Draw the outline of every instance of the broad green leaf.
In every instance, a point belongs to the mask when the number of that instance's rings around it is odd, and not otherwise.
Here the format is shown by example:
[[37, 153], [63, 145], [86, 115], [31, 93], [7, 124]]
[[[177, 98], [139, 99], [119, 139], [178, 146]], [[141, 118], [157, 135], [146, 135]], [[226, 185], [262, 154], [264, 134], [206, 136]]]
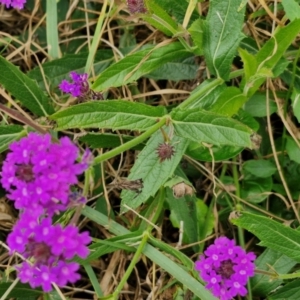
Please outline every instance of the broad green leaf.
[[300, 19], [300, 7], [298, 3], [294, 0], [282, 0], [282, 2], [281, 2], [288, 18], [292, 21], [296, 19]]
[[268, 197], [272, 190], [273, 184], [272, 178], [270, 177], [264, 178], [260, 178], [253, 176], [247, 176], [251, 178], [249, 178], [245, 179], [242, 184], [241, 189], [241, 197], [245, 200], [252, 203], [260, 203], [266, 199]]
[[174, 110], [171, 114], [172, 120], [175, 130], [178, 135], [192, 140], [198, 142], [203, 142], [215, 145], [228, 145], [246, 147], [252, 147], [250, 137], [252, 133], [251, 129], [239, 122], [227, 117], [207, 111], [203, 111], [199, 109], [190, 109], [188, 110]]
[[188, 29], [188, 33], [189, 32], [194, 43], [195, 48], [194, 53], [198, 55], [203, 55], [203, 20], [199, 18], [195, 21], [193, 23]]
[[[125, 204], [134, 209], [146, 201], [150, 197], [155, 195], [158, 190], [166, 181], [166, 180], [172, 176], [184, 153], [187, 146], [187, 139], [176, 136], [172, 137], [171, 145], [173, 145], [175, 152], [171, 159], [162, 161], [161, 162], [156, 151], [160, 144], [164, 143], [162, 134], [159, 130], [149, 139], [144, 149], [140, 152], [128, 177], [129, 180], [142, 179], [144, 187], [141, 193], [137, 195], [134, 191], [123, 190], [121, 194], [122, 204]], [[121, 208], [122, 212], [126, 210], [125, 208]], [[168, 130], [165, 127], [164, 130]]]
[[[63, 79], [70, 80], [69, 75], [70, 71], [75, 71], [78, 73], [84, 73], [84, 69], [86, 62], [88, 54], [86, 51], [85, 53], [69, 54], [65, 55], [63, 58], [49, 61], [41, 65], [43, 72], [43, 74], [39, 66], [27, 73], [29, 77], [36, 80], [41, 88], [45, 89], [45, 84], [44, 80], [43, 75], [44, 74], [46, 81], [49, 85], [51, 89], [57, 88], [60, 83]], [[93, 67], [96, 74], [100, 73], [108, 67], [114, 60], [112, 51], [108, 50], [98, 50], [95, 56]]]
[[58, 112], [51, 116], [50, 119], [57, 121], [58, 130], [73, 128], [103, 128], [136, 130], [143, 131], [155, 124], [157, 122], [157, 118], [161, 117], [166, 113], [164, 107], [155, 107], [146, 105], [142, 103], [118, 100], [105, 100], [107, 101], [92, 102], [80, 104]]
[[[41, 296], [43, 293], [41, 290], [37, 289], [33, 289], [27, 284], [17, 283], [17, 284], [11, 291], [6, 299], [16, 298], [25, 299], [34, 299], [37, 297]], [[9, 288], [11, 286], [13, 282], [4, 282], [0, 283], [0, 296], [3, 296], [4, 294]]]
[[272, 162], [268, 160], [259, 159], [257, 160], [247, 160], [243, 165], [243, 170], [251, 174], [257, 176], [255, 177], [267, 178], [273, 175], [277, 170], [277, 169], [276, 165]]
[[226, 80], [228, 79], [231, 67], [231, 64], [235, 55], [239, 44], [243, 37], [242, 30], [244, 19], [245, 6], [239, 11], [241, 0], [229, 0], [225, 1], [213, 0], [208, 3], [210, 4], [208, 13], [204, 28], [203, 37], [204, 56], [205, 56], [207, 64], [211, 73]]
[[285, 225], [279, 223], [269, 218], [246, 212], [242, 212], [240, 217], [235, 219], [231, 219], [232, 223], [236, 225], [246, 229], [258, 237], [261, 241], [259, 244], [260, 246], [269, 247], [269, 248], [279, 252], [300, 263], [300, 232], [290, 228]]
[[209, 210], [208, 206], [205, 204], [203, 200], [197, 199], [196, 204], [197, 219], [198, 235], [199, 235], [198, 240], [204, 240], [207, 236], [211, 234], [213, 230], [215, 222], [215, 218], [213, 213]]
[[172, 81], [188, 80], [195, 79], [197, 75], [197, 73], [199, 66], [195, 61], [194, 55], [190, 54], [192, 55], [190, 57], [178, 60], [175, 60], [171, 62], [164, 64], [145, 76], [146, 78], [150, 78], [156, 80], [174, 80]]
[[95, 91], [101, 91], [112, 87], [116, 87], [128, 84], [153, 71], [164, 64], [172, 61], [185, 58], [190, 57], [190, 53], [179, 43], [172, 43], [164, 46], [158, 46], [145, 49], [136, 52], [127, 56], [118, 62], [110, 66], [97, 78], [92, 87]]
[[293, 112], [299, 123], [300, 121], [300, 91], [294, 87], [293, 92], [291, 97], [292, 101]]
[[237, 113], [239, 110], [247, 100], [246, 96], [241, 93], [240, 89], [239, 89], [235, 87], [227, 87], [221, 94], [217, 99], [210, 109], [210, 111], [226, 116], [230, 117]]
[[[263, 117], [267, 116], [266, 94], [256, 93], [245, 103], [244, 108], [244, 110], [254, 117]], [[272, 114], [277, 111], [277, 106], [275, 102], [271, 100], [270, 102], [269, 100], [269, 108], [270, 114]]]
[[[255, 264], [257, 269], [266, 271], [271, 273], [275, 271], [279, 274], [286, 274], [296, 265], [295, 261], [280, 253], [271, 249], [267, 249], [255, 260]], [[255, 276], [250, 279], [252, 290], [252, 292], [256, 295], [264, 296], [274, 290], [283, 283], [283, 280], [278, 279], [274, 279], [270, 280], [270, 276], [257, 273]]]
[[218, 161], [227, 160], [239, 154], [243, 149], [242, 147], [230, 146], [225, 145], [219, 146], [217, 146], [213, 145], [212, 147], [206, 146], [201, 143], [191, 141], [186, 151], [186, 155], [187, 155], [195, 159], [202, 161]]
[[274, 36], [269, 39], [259, 51], [256, 56], [258, 67], [258, 71], [263, 67], [271, 69], [275, 67], [276, 64], [294, 40], [298, 34], [300, 30], [300, 20], [295, 20], [284, 27], [278, 28], [275, 33]]
[[300, 150], [298, 145], [294, 140], [293, 138], [289, 137], [287, 137], [286, 150], [290, 159], [300, 164]]
[[164, 33], [168, 36], [171, 36], [175, 34], [177, 30], [178, 25], [177, 24], [172, 18], [161, 6], [157, 4], [155, 0], [151, 0], [151, 3], [147, 4], [149, 3], [146, 0], [146, 5], [150, 13], [142, 15], [142, 17], [145, 21]]
[[[163, 269], [168, 273], [175, 278], [189, 289], [198, 297], [201, 299], [210, 300], [217, 300], [207, 289], [188, 272], [184, 270], [181, 266], [176, 263], [171, 259], [152, 246], [148, 244], [143, 250], [143, 254], [145, 255], [152, 261]], [[82, 213], [86, 217], [100, 225], [105, 226], [109, 225], [108, 230], [116, 235], [122, 235], [130, 233], [128, 230], [121, 225], [110, 219], [109, 219], [104, 215], [87, 206], [83, 208]], [[172, 247], [173, 251], [179, 251]], [[164, 244], [163, 241], [159, 243]], [[180, 252], [178, 255], [182, 255]]]
[[300, 287], [299, 289], [300, 283], [300, 279], [298, 279], [291, 282], [289, 282], [283, 287], [277, 290], [275, 293], [268, 297], [268, 300], [291, 300], [300, 299]]
[[245, 81], [248, 82], [250, 78], [250, 77], [254, 75], [257, 69], [257, 62], [255, 56], [244, 49], [240, 48], [239, 49], [239, 54], [243, 62], [244, 69], [245, 75]]
[[7, 150], [8, 146], [14, 141], [26, 135], [26, 131], [24, 130], [22, 126], [16, 125], [1, 125], [0, 128], [0, 153], [6, 150]]
[[[79, 138], [79, 141], [86, 143], [90, 147], [95, 149], [102, 148], [114, 148], [134, 139], [134, 136], [124, 135], [120, 135], [108, 133], [88, 133], [88, 134]], [[131, 149], [136, 150], [142, 150], [144, 146], [144, 144], [142, 143], [138, 145], [131, 148]]]
[[28, 109], [33, 113], [38, 116], [47, 116], [53, 113], [54, 111], [49, 98], [41, 91], [36, 82], [35, 82], [26, 75], [20, 71], [20, 69], [11, 63], [1, 56], [0, 57], [0, 84]]
[[252, 129], [255, 133], [256, 132], [259, 130], [260, 126], [259, 122], [250, 114], [244, 110], [242, 109], [240, 109], [237, 114], [233, 116], [233, 119], [236, 120]]

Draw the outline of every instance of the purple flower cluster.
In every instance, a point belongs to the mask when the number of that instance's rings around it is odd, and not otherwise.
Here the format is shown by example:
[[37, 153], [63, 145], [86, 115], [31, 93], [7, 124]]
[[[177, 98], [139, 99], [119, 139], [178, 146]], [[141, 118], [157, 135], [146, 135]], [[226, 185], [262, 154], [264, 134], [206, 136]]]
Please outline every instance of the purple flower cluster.
[[[68, 225], [64, 228], [59, 224], [53, 225], [52, 219], [53, 215], [74, 206], [85, 203], [85, 198], [78, 193], [71, 191], [71, 185], [79, 183], [76, 175], [81, 174], [88, 166], [86, 162], [76, 163], [79, 152], [76, 146], [66, 137], [60, 139], [59, 143], [52, 143], [50, 134], [40, 135], [33, 133], [29, 133], [28, 137], [23, 138], [18, 142], [14, 142], [9, 147], [11, 151], [4, 162], [1, 174], [1, 184], [8, 192], [7, 197], [14, 201], [15, 207], [20, 209], [20, 218], [9, 235], [7, 241], [12, 253], [17, 251], [33, 263], [25, 262], [16, 267], [20, 280], [24, 283], [28, 282], [33, 288], [40, 286], [47, 292], [52, 290], [51, 282], [55, 283], [59, 286], [64, 286], [68, 282], [73, 283], [81, 277], [77, 273], [80, 264], [69, 261], [76, 255], [84, 259], [89, 253], [87, 246], [91, 240], [88, 232], [79, 233], [78, 228], [74, 225]], [[85, 154], [86, 159], [90, 156]]]
[[94, 92], [94, 91], [90, 89], [88, 81], [88, 75], [87, 73], [81, 74], [74, 72], [76, 71], [71, 71], [73, 72], [70, 72], [70, 77], [72, 80], [72, 82], [68, 82], [67, 80], [63, 80], [60, 84], [59, 87], [62, 92], [71, 94], [72, 96], [83, 100], [86, 99], [92, 99], [96, 100], [98, 99], [102, 100], [103, 98], [102, 94], [98, 92]]
[[6, 5], [7, 8], [11, 8], [10, 7], [19, 9], [23, 9], [25, 4], [27, 0], [0, 0], [0, 4]]
[[207, 283], [206, 288], [211, 290], [214, 296], [218, 297], [221, 300], [229, 300], [238, 295], [245, 296], [247, 293], [246, 285], [249, 277], [254, 276], [254, 272], [255, 266], [253, 262], [256, 257], [253, 252], [246, 253], [242, 247], [235, 245], [235, 241], [224, 237], [220, 237], [215, 240], [214, 244], [210, 245], [208, 248], [195, 264], [195, 269], [200, 272], [200, 277]]

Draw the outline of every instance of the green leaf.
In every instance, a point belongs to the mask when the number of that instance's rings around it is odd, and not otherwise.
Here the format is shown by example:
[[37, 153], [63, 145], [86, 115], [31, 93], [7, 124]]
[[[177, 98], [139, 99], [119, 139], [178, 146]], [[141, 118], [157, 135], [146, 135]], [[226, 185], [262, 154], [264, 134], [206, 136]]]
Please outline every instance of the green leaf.
[[293, 92], [291, 97], [292, 101], [293, 112], [299, 123], [300, 121], [300, 91], [294, 87]]
[[[289, 272], [296, 264], [296, 262], [284, 255], [279, 252], [270, 249], [266, 249], [255, 261], [256, 269], [263, 270], [269, 272], [276, 272], [279, 274], [285, 274]], [[270, 275], [257, 274], [250, 279], [252, 290], [252, 292], [256, 295], [264, 296], [268, 294], [282, 284], [284, 280], [278, 279], [274, 279], [270, 280]]]
[[58, 130], [73, 128], [103, 128], [136, 130], [143, 131], [155, 124], [157, 122], [157, 118], [161, 117], [166, 113], [165, 108], [160, 106], [154, 107], [142, 103], [118, 100], [108, 100], [106, 101], [92, 102], [80, 104], [58, 112], [49, 117], [50, 119], [55, 120], [58, 126]]
[[246, 212], [242, 212], [240, 217], [235, 219], [231, 219], [232, 223], [236, 225], [246, 229], [258, 237], [262, 241], [258, 244], [261, 246], [264, 246], [279, 252], [300, 263], [300, 232], [290, 228], [275, 221], [269, 218]]
[[178, 110], [174, 110], [171, 114], [172, 120], [176, 133], [181, 136], [197, 142], [203, 142], [215, 145], [228, 145], [246, 147], [252, 147], [250, 137], [252, 133], [251, 129], [239, 122], [221, 115], [206, 111], [202, 111], [198, 109], [189, 109], [184, 111]]
[[269, 299], [267, 300], [289, 300], [300, 299], [300, 291], [299, 287], [300, 283], [300, 279], [298, 279], [288, 283], [273, 294], [267, 298]]
[[[43, 293], [42, 291], [38, 289], [34, 289], [34, 290], [27, 284], [25, 284], [17, 283], [11, 291], [6, 299], [15, 298], [26, 299], [30, 299], [41, 296]], [[0, 296], [3, 296], [4, 294], [10, 287], [13, 283], [11, 282], [5, 282], [0, 283]]]
[[193, 23], [188, 29], [188, 31], [190, 34], [196, 48], [195, 47], [194, 53], [198, 55], [203, 55], [203, 20], [199, 18], [195, 21]]
[[[244, 108], [244, 110], [254, 117], [263, 117], [267, 116], [266, 101], [266, 94], [256, 93], [245, 103]], [[277, 111], [277, 106], [275, 102], [273, 101], [269, 101], [269, 108], [270, 114], [272, 114]]]
[[239, 89], [235, 87], [227, 87], [221, 94], [217, 99], [210, 109], [210, 111], [224, 115], [229, 117], [232, 116], [238, 112], [239, 110], [247, 100], [246, 96], [245, 95], [241, 93], [240, 89]]
[[300, 30], [300, 20], [295, 20], [287, 25], [288, 26], [278, 28], [275, 33], [274, 36], [269, 39], [259, 51], [256, 56], [258, 66], [258, 70], [264, 67], [272, 70], [294, 40], [298, 34]]
[[199, 233], [197, 234], [199, 235], [198, 240], [204, 240], [207, 236], [211, 234], [213, 230], [215, 222], [215, 218], [213, 213], [209, 210], [208, 206], [205, 204], [203, 200], [197, 199], [196, 203], [197, 221], [197, 225]]
[[246, 82], [248, 82], [250, 78], [250, 77], [254, 75], [257, 69], [257, 63], [256, 59], [254, 55], [249, 53], [245, 50], [241, 48], [239, 48], [239, 53], [241, 58], [243, 62], [244, 67], [245, 77]]
[[[188, 272], [184, 270], [181, 266], [176, 263], [171, 259], [150, 245], [148, 244], [143, 248], [143, 253], [152, 261], [163, 269], [193, 292], [195, 295], [201, 299], [210, 300], [217, 300], [207, 289]], [[127, 229], [122, 226], [114, 221], [108, 218], [104, 215], [87, 206], [85, 206], [82, 211], [83, 215], [100, 225], [105, 226], [110, 225], [108, 229], [111, 232], [116, 235], [122, 235], [130, 233]], [[177, 250], [173, 248], [173, 252]], [[163, 241], [159, 243], [164, 244]]]
[[[122, 134], [121, 136], [116, 134], [107, 133], [101, 134], [103, 133], [88, 133], [88, 134], [84, 136], [79, 138], [79, 141], [83, 142], [89, 145], [89, 147], [94, 148], [92, 149], [105, 148], [114, 148], [119, 146], [124, 143], [125, 143], [134, 139], [134, 136], [124, 135]], [[131, 149], [136, 150], [142, 150], [144, 146], [144, 144], [142, 143], [138, 145], [131, 148]]]
[[212, 161], [218, 161], [227, 160], [239, 154], [243, 149], [244, 148], [233, 146], [226, 146], [228, 145], [216, 146], [214, 145], [211, 147], [206, 146], [201, 143], [191, 141], [186, 151], [186, 155], [198, 160], [211, 162]]
[[[171, 145], [173, 145], [175, 152], [171, 159], [160, 162], [157, 152], [157, 149], [161, 143], [164, 143], [163, 137], [160, 131], [158, 131], [150, 138], [145, 147], [139, 154], [132, 168], [128, 180], [143, 179], [144, 187], [141, 193], [137, 195], [136, 193], [124, 189], [121, 194], [122, 204], [125, 204], [134, 209], [146, 201], [149, 197], [154, 196], [160, 187], [165, 183], [168, 178], [172, 176], [184, 153], [187, 146], [187, 140], [178, 136], [174, 136], [172, 139]], [[169, 131], [168, 127], [163, 130]], [[120, 210], [125, 211], [124, 207]]]
[[290, 159], [300, 164], [300, 150], [298, 145], [294, 140], [294, 139], [290, 137], [285, 137], [287, 138], [286, 149], [287, 152]]
[[298, 3], [294, 0], [282, 0], [282, 2], [281, 2], [288, 18], [292, 21], [300, 18], [300, 7]]
[[172, 43], [165, 46], [147, 48], [136, 52], [127, 56], [118, 62], [109, 67], [97, 78], [92, 87], [96, 91], [101, 91], [112, 87], [116, 87], [128, 84], [153, 71], [164, 64], [172, 61], [185, 58], [190, 57], [190, 53], [186, 50], [183, 47], [180, 43]]
[[241, 31], [243, 26], [245, 6], [238, 12], [241, 0], [230, 0], [224, 1], [214, 0], [210, 2], [209, 10], [204, 28], [203, 37], [204, 56], [205, 56], [207, 64], [211, 73], [226, 80], [228, 79], [233, 59], [236, 54], [237, 49], [240, 42], [244, 36]]
[[197, 73], [199, 66], [195, 61], [194, 55], [190, 54], [192, 55], [190, 57], [178, 60], [175, 60], [171, 62], [167, 63], [164, 64], [145, 76], [146, 78], [150, 78], [156, 80], [174, 80], [172, 81], [188, 80], [195, 79], [197, 75]]
[[272, 162], [268, 160], [259, 159], [257, 160], [250, 160], [246, 161], [243, 165], [243, 170], [257, 177], [263, 178], [267, 178], [273, 175], [277, 170], [277, 169], [276, 165]]
[[[46, 82], [49, 84], [51, 89], [57, 88], [60, 83], [63, 79], [69, 80], [69, 75], [70, 71], [75, 71], [78, 73], [84, 73], [84, 67], [89, 53], [85, 52], [84, 53], [70, 54], [65, 55], [63, 58], [49, 61], [41, 65], [43, 73], [40, 67], [34, 69], [27, 73], [29, 77], [37, 81], [39, 86], [45, 90], [45, 86], [44, 77], [46, 78]], [[96, 74], [98, 74], [105, 70], [113, 61], [114, 59], [112, 51], [108, 50], [98, 50], [95, 56], [93, 67]]]
[[0, 153], [8, 149], [8, 147], [12, 142], [17, 140], [22, 137], [26, 135], [26, 131], [24, 130], [22, 126], [16, 125], [1, 125], [0, 128]]
[[39, 116], [47, 116], [53, 113], [54, 111], [49, 98], [40, 89], [35, 82], [19, 70], [19, 68], [15, 66], [8, 61], [4, 58], [0, 56], [0, 82], [8, 92], [9, 92], [28, 109], [33, 113]]

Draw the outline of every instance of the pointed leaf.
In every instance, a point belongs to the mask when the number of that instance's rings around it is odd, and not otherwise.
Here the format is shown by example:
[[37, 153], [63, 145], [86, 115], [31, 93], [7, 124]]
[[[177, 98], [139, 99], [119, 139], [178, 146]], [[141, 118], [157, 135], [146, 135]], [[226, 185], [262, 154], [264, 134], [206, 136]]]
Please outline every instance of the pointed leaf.
[[98, 91], [107, 89], [111, 87], [116, 87], [124, 85], [134, 81], [156, 69], [165, 63], [180, 59], [186, 58], [190, 56], [190, 53], [179, 43], [172, 43], [167, 45], [159, 47], [153, 47], [138, 51], [127, 56], [118, 62], [109, 67], [97, 78], [92, 87], [93, 89]]
[[[165, 183], [168, 178], [172, 176], [184, 153], [188, 143], [186, 139], [180, 137], [174, 136], [171, 143], [174, 147], [175, 152], [171, 159], [160, 162], [158, 155], [156, 151], [160, 144], [164, 142], [163, 137], [160, 131], [158, 131], [150, 138], [145, 147], [139, 154], [132, 168], [128, 180], [143, 179], [144, 187], [141, 193], [137, 195], [133, 191], [123, 190], [121, 194], [122, 204], [126, 204], [134, 209], [146, 201], [149, 197], [154, 196], [160, 187]], [[125, 211], [124, 207], [121, 211]]]
[[33, 113], [38, 116], [47, 116], [55, 111], [54, 110], [50, 102], [51, 100], [40, 89], [36, 83], [26, 75], [20, 71], [20, 69], [9, 62], [4, 58], [0, 56], [0, 84], [2, 84], [6, 90], [10, 92], [20, 102]]
[[229, 145], [245, 147], [252, 147], [251, 144], [250, 137], [253, 131], [248, 127], [239, 122], [221, 115], [198, 109], [183, 110], [185, 111], [176, 110], [171, 113], [172, 120], [176, 133], [181, 136], [197, 142], [203, 142], [215, 145]]
[[6, 150], [7, 150], [8, 146], [14, 141], [26, 135], [26, 131], [24, 130], [22, 126], [16, 125], [1, 125], [0, 128], [0, 153]]
[[259, 245], [264, 246], [279, 252], [300, 263], [300, 232], [290, 228], [275, 221], [265, 217], [250, 213], [246, 212], [242, 212], [240, 217], [231, 220], [233, 224], [234, 224], [246, 229], [258, 237], [261, 241]]
[[106, 101], [92, 102], [80, 104], [56, 113], [49, 118], [57, 122], [58, 130], [70, 128], [100, 128], [121, 129], [137, 130], [141, 131], [145, 130], [153, 125], [157, 122], [157, 118], [161, 117], [166, 113], [165, 108], [160, 106], [154, 107], [141, 103], [118, 100], [108, 100]]
[[242, 31], [241, 33], [244, 20], [244, 15], [245, 7], [239, 10], [241, 0], [230, 0], [224, 1], [214, 0], [210, 2], [209, 11], [204, 28], [203, 37], [204, 56], [205, 56], [207, 64], [211, 73], [226, 80], [227, 80], [230, 72], [232, 62], [237, 50], [239, 44], [243, 37]]

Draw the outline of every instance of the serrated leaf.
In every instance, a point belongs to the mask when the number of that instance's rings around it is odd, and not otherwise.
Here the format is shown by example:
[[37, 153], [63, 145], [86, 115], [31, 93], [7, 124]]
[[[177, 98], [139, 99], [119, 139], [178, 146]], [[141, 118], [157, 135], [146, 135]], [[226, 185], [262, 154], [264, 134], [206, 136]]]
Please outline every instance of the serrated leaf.
[[[254, 117], [263, 117], [267, 116], [266, 101], [266, 95], [264, 94], [256, 93], [245, 103], [244, 108], [244, 110]], [[269, 108], [270, 114], [272, 114], [277, 111], [277, 106], [275, 102], [273, 101], [269, 101]]]
[[[276, 251], [270, 249], [266, 249], [255, 261], [256, 269], [263, 270], [269, 272], [276, 272], [279, 274], [285, 274], [289, 272], [297, 263], [293, 260], [282, 254]], [[282, 284], [283, 280], [278, 279], [274, 279], [270, 280], [270, 276], [262, 274], [257, 274], [250, 279], [252, 291], [255, 295], [259, 295], [264, 296], [268, 294]]]
[[300, 279], [296, 279], [298, 280], [295, 280], [286, 284], [285, 286], [281, 288], [268, 298], [268, 300], [291, 300], [300, 299], [300, 291], [299, 287], [300, 283]]
[[277, 168], [275, 164], [268, 160], [259, 159], [257, 160], [250, 160], [246, 161], [243, 165], [243, 170], [251, 174], [257, 176], [255, 177], [267, 178], [273, 175], [277, 170]]
[[282, 2], [281, 2], [288, 18], [292, 21], [300, 18], [300, 7], [298, 3], [294, 0], [282, 0]]
[[108, 88], [122, 86], [134, 81], [167, 63], [173, 61], [186, 58], [190, 56], [190, 53], [179, 43], [173, 43], [159, 47], [153, 47], [141, 50], [127, 56], [118, 62], [109, 67], [97, 78], [92, 87], [96, 91], [108, 89]]
[[279, 252], [300, 263], [300, 232], [290, 228], [275, 221], [269, 218], [246, 212], [242, 212], [240, 218], [232, 219], [231, 222], [236, 225], [246, 229], [258, 237], [261, 241], [258, 245], [264, 246]]
[[49, 117], [57, 122], [58, 130], [73, 128], [103, 128], [136, 130], [143, 131], [155, 124], [157, 122], [157, 118], [161, 117], [166, 113], [165, 108], [161, 106], [154, 107], [142, 103], [117, 100], [105, 100], [107, 101], [92, 102], [80, 104], [56, 113]]
[[0, 84], [28, 109], [33, 113], [38, 116], [47, 116], [55, 111], [54, 110], [51, 104], [50, 100], [38, 86], [35, 82], [26, 75], [20, 71], [20, 69], [12, 64], [0, 55]]
[[203, 42], [204, 54], [208, 66], [211, 73], [226, 80], [227, 80], [230, 72], [232, 62], [237, 50], [240, 41], [242, 40], [243, 36], [242, 32], [241, 32], [244, 20], [244, 15], [245, 7], [239, 10], [241, 0], [230, 0], [224, 1], [214, 0], [210, 2], [209, 10], [204, 28], [203, 37]]
[[227, 87], [220, 95], [215, 102], [211, 107], [209, 110], [213, 112], [221, 114], [228, 117], [232, 116], [238, 112], [239, 110], [247, 100], [246, 96], [245, 95], [241, 93], [240, 89], [239, 89], [235, 87]]
[[221, 115], [206, 111], [202, 111], [198, 109], [191, 109], [187, 110], [174, 110], [171, 114], [172, 120], [176, 133], [181, 136], [197, 142], [203, 142], [215, 145], [229, 145], [245, 147], [252, 147], [250, 137], [252, 133], [251, 129], [239, 122]]
[[196, 48], [194, 51], [195, 54], [199, 55], [203, 55], [203, 20], [199, 18], [195, 21], [192, 24], [188, 29], [188, 31], [190, 34]]
[[26, 135], [26, 131], [24, 130], [22, 126], [16, 125], [1, 125], [0, 128], [0, 153], [6, 150], [7, 150], [8, 146], [14, 141]]
[[[122, 204], [125, 204], [134, 209], [146, 201], [149, 197], [154, 196], [160, 187], [165, 183], [168, 178], [172, 176], [184, 153], [188, 143], [186, 139], [176, 136], [172, 137], [172, 145], [174, 145], [175, 154], [170, 159], [161, 162], [156, 151], [160, 144], [164, 142], [163, 137], [160, 131], [158, 131], [150, 138], [145, 147], [139, 154], [132, 168], [128, 180], [143, 179], [144, 187], [139, 195], [131, 191], [123, 190], [121, 194]], [[168, 127], [164, 129], [168, 132]], [[124, 213], [125, 208], [121, 209]]]
[[[69, 75], [70, 71], [75, 71], [78, 73], [84, 73], [84, 69], [88, 55], [86, 51], [85, 53], [69, 54], [65, 55], [63, 58], [49, 61], [41, 65], [43, 72], [42, 74], [40, 66], [36, 68], [27, 73], [29, 77], [36, 80], [38, 84], [41, 88], [45, 89], [44, 77], [45, 75], [46, 81], [50, 86], [50, 88], [56, 88], [60, 83], [63, 79], [69, 80]], [[112, 63], [114, 59], [112, 51], [103, 49], [98, 51], [95, 56], [93, 67], [96, 74], [100, 73], [104, 70]]]

